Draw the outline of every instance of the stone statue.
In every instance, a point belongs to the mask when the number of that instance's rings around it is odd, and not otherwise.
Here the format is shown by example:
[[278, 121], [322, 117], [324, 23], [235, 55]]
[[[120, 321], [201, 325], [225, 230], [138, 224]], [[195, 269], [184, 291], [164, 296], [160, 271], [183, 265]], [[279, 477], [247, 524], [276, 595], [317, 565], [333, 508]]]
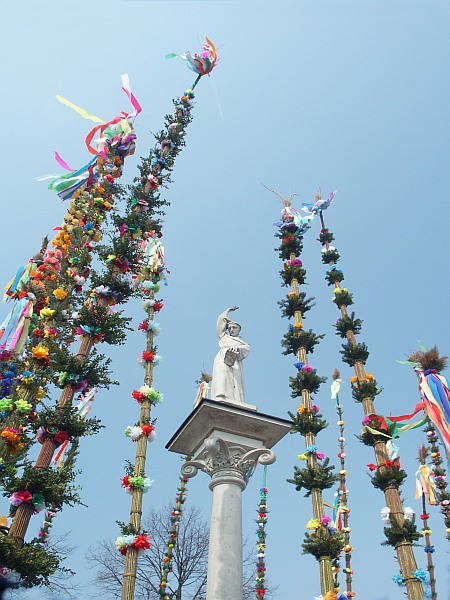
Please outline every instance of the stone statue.
[[219, 401], [234, 403], [245, 403], [244, 394], [243, 367], [242, 361], [249, 354], [250, 348], [249, 344], [243, 341], [240, 336], [241, 325], [234, 321], [230, 320], [229, 313], [239, 308], [235, 306], [226, 310], [218, 317], [217, 326], [217, 330], [219, 346], [219, 351], [215, 358], [213, 368], [211, 394], [211, 399]]

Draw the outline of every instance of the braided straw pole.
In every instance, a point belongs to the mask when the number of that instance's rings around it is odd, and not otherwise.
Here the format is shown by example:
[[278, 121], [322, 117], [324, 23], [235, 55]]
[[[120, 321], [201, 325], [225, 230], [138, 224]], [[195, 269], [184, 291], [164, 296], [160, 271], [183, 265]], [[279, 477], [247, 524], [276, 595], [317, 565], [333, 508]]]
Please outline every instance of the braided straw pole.
[[[396, 551], [400, 569], [406, 585], [409, 600], [423, 600], [423, 587], [420, 581], [412, 575], [413, 571], [417, 570], [417, 566], [412, 547], [412, 542], [404, 541], [396, 545]], [[402, 502], [399, 490], [395, 486], [390, 486], [385, 489], [386, 504], [390, 509], [390, 513], [396, 520], [399, 526], [403, 526], [404, 518]], [[374, 443], [374, 448], [377, 464], [382, 471], [386, 468], [385, 464], [388, 457], [385, 441], [378, 441]], [[354, 364], [354, 368], [357, 379], [360, 384], [366, 382], [366, 375], [363, 362], [358, 359]], [[372, 397], [365, 397], [362, 402], [365, 415], [375, 414], [374, 401]], [[322, 229], [321, 236], [321, 242], [327, 252], [330, 248], [330, 244], [328, 240], [322, 241], [323, 237], [323, 233], [329, 234], [324, 225], [322, 213], [321, 214]], [[346, 336], [347, 340], [350, 345], [356, 345], [356, 339], [353, 331], [347, 331]], [[346, 304], [338, 304], [342, 317], [348, 317]], [[330, 268], [337, 262], [337, 258], [334, 260], [324, 261]], [[334, 281], [335, 290], [340, 289], [340, 281]], [[337, 299], [340, 294], [336, 294]]]

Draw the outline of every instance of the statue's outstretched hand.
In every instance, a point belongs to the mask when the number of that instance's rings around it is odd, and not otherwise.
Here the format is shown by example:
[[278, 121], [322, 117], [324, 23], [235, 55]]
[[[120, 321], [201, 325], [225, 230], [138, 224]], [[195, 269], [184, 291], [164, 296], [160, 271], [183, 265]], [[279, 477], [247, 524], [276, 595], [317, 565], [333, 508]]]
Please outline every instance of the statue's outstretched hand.
[[237, 306], [235, 306], [230, 308], [229, 307], [228, 312], [229, 312], [237, 310], [239, 307]]

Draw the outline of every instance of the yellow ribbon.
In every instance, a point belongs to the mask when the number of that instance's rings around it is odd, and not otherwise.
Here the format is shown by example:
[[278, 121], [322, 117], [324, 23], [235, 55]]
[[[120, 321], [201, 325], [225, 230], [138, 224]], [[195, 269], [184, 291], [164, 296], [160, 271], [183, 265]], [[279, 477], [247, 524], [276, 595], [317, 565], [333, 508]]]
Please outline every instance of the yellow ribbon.
[[60, 102], [66, 105], [82, 116], [84, 118], [100, 124], [105, 124], [105, 121], [94, 115], [93, 115], [84, 109], [74, 104], [60, 95], [56, 95], [56, 99]]

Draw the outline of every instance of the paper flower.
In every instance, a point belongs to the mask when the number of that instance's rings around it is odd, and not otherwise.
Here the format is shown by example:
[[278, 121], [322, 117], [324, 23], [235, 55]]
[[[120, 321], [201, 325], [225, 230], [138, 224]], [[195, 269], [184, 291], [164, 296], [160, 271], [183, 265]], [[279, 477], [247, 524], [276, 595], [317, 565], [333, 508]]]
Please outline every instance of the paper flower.
[[390, 508], [388, 507], [383, 507], [380, 512], [381, 517], [383, 522], [388, 523], [390, 523]]
[[404, 580], [402, 576], [400, 575], [395, 575], [393, 576], [392, 577], [392, 581], [398, 585], [401, 586], [404, 584]]
[[421, 582], [426, 584], [429, 583], [429, 576], [428, 572], [424, 571], [424, 570], [420, 568], [412, 572], [412, 575], [421, 581]]
[[64, 300], [67, 296], [68, 295], [66, 291], [64, 289], [58, 288], [53, 291], [53, 296], [58, 300]]
[[22, 399], [20, 399], [15, 401], [15, 405], [16, 409], [19, 413], [25, 413], [30, 411], [32, 407], [32, 404]]
[[153, 321], [149, 321], [148, 324], [148, 330], [152, 332], [154, 336], [155, 336], [159, 335], [161, 331], [161, 327], [160, 326], [157, 322]]
[[48, 358], [49, 354], [49, 348], [45, 346], [33, 346], [32, 351], [33, 357], [37, 360], [44, 360]]
[[10, 496], [9, 501], [12, 506], [18, 507], [20, 504], [25, 503], [30, 503], [32, 499], [32, 495], [29, 491], [25, 490], [21, 490], [23, 491], [19, 491], [15, 492]]
[[320, 522], [316, 519], [312, 519], [308, 521], [306, 525], [306, 528], [310, 530], [314, 530], [318, 528], [320, 526]]
[[412, 521], [414, 517], [415, 513], [415, 511], [410, 507], [405, 507], [404, 510], [404, 518], [409, 521]]
[[142, 430], [140, 426], [128, 426], [125, 430], [125, 434], [126, 436], [131, 438], [132, 440], [133, 441], [137, 441], [142, 435]]
[[0, 400], [0, 412], [8, 411], [12, 409], [13, 405], [13, 402], [11, 398], [4, 398]]

